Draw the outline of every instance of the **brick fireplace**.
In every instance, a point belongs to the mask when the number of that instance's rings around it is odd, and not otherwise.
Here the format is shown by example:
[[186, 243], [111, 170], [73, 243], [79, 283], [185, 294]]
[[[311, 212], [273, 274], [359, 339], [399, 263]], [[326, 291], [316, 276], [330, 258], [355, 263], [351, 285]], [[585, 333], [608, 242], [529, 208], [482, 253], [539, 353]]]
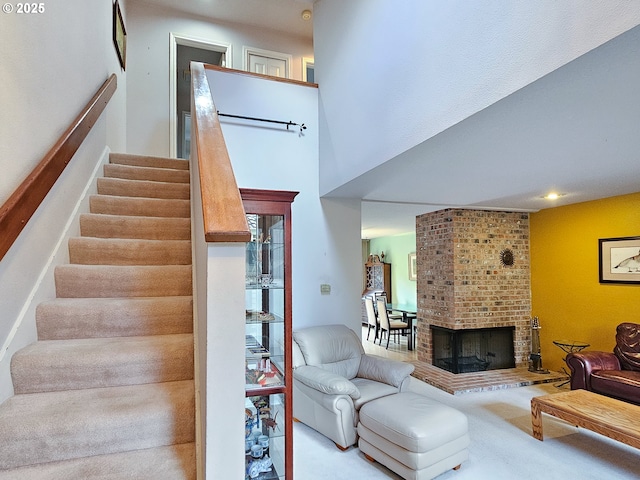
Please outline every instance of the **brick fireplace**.
[[[449, 330], [512, 329], [513, 354], [515, 366], [528, 366], [531, 343], [530, 319], [531, 311], [529, 259], [529, 218], [528, 213], [458, 209], [447, 209], [421, 215], [416, 218], [417, 288], [418, 317], [417, 322], [417, 354], [420, 361], [433, 364], [433, 349], [432, 326]], [[509, 254], [512, 254], [513, 263], [509, 264]]]

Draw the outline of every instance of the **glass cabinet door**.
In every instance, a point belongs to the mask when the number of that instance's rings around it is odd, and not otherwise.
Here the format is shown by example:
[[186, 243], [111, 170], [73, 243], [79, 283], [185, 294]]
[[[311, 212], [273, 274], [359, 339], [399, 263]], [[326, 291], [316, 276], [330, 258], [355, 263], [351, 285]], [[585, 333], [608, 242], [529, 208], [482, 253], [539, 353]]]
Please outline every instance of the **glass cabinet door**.
[[245, 403], [247, 422], [245, 434], [245, 446], [247, 478], [266, 479], [284, 478], [284, 405], [282, 390], [285, 383], [284, 330], [284, 217], [280, 215], [269, 215], [247, 214], [247, 219], [253, 238], [247, 245], [246, 264], [246, 383], [247, 399]]
[[246, 418], [245, 441], [245, 453], [246, 479], [268, 480], [285, 478], [285, 458], [286, 454], [284, 428], [285, 419], [283, 394], [247, 396], [245, 403]]
[[246, 276], [245, 301], [246, 305], [245, 386], [245, 455], [246, 479], [268, 480], [293, 478], [292, 457], [291, 380], [291, 343], [290, 208], [295, 192], [283, 192], [248, 190], [241, 190], [245, 206], [246, 216], [252, 238], [246, 247]]
[[247, 218], [252, 234], [252, 241], [247, 244], [246, 267], [246, 321], [247, 361], [248, 369], [254, 376], [247, 376], [247, 389], [261, 387], [283, 384], [284, 366], [284, 320], [285, 316], [284, 295], [285, 276], [284, 271], [284, 217], [279, 215], [266, 215], [248, 214]]

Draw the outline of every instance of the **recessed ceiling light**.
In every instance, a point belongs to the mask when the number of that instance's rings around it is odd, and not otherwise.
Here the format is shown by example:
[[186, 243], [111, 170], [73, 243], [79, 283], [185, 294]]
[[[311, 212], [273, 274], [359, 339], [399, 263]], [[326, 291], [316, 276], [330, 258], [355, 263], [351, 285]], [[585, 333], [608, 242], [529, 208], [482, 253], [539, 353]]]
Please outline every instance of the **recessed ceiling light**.
[[312, 12], [309, 10], [304, 10], [301, 15], [301, 16], [303, 20], [308, 21], [310, 20], [312, 16]]
[[565, 194], [554, 193], [550, 193], [546, 195], [542, 198], [549, 200], [555, 200], [559, 198], [564, 196]]

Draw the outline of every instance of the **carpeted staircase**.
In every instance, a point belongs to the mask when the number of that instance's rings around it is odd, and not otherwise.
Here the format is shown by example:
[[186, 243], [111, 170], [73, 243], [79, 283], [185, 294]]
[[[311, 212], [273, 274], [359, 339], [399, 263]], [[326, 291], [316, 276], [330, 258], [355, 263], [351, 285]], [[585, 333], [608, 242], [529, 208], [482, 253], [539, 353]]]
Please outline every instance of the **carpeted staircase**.
[[36, 315], [38, 341], [14, 354], [11, 364], [15, 395], [0, 405], [0, 480], [137, 479], [195, 479], [195, 407], [193, 373], [192, 293], [189, 164], [184, 160], [111, 154], [110, 163], [104, 166], [104, 176], [97, 181], [98, 194], [90, 198], [90, 213], [80, 216], [81, 237], [69, 240], [70, 264], [55, 268], [56, 298], [38, 305]]

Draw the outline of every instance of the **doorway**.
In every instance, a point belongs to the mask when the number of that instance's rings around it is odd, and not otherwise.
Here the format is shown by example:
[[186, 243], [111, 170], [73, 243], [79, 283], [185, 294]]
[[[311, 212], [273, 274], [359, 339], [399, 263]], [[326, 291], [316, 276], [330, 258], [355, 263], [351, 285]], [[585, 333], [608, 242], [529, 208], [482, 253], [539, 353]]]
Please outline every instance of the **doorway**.
[[194, 61], [231, 68], [231, 45], [209, 42], [204, 40], [171, 34], [170, 57], [170, 156], [177, 158], [188, 158], [190, 139], [190, 126], [186, 124], [190, 121], [190, 85], [191, 81], [190, 68], [190, 62]]
[[303, 81], [311, 83], [315, 83], [315, 78], [314, 59], [305, 57], [302, 59], [303, 69]]
[[243, 57], [246, 71], [283, 78], [291, 78], [290, 71], [292, 60], [292, 55], [251, 47], [244, 46], [243, 49]]

